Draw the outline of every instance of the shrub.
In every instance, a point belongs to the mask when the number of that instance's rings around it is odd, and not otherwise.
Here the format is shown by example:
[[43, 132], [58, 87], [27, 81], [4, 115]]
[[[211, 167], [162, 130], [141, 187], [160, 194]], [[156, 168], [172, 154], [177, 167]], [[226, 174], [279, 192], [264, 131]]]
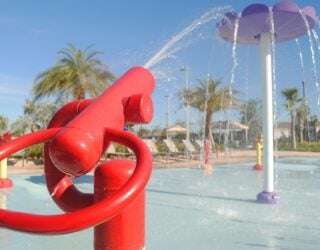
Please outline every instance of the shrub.
[[159, 152], [159, 153], [166, 154], [169, 152], [169, 151], [166, 145], [161, 141], [158, 141], [155, 143], [157, 148]]
[[129, 151], [128, 150], [124, 145], [116, 144], [116, 143], [114, 144], [116, 153], [127, 154], [128, 154]]
[[174, 142], [179, 152], [183, 152], [187, 149], [186, 148], [182, 141], [175, 140]]
[[25, 156], [28, 158], [35, 159], [39, 159], [43, 157], [43, 144], [37, 144], [39, 145], [34, 145], [30, 147], [28, 147], [25, 151]]
[[292, 151], [309, 152], [320, 152], [320, 143], [318, 142], [302, 142], [304, 143], [299, 143], [297, 144], [297, 148], [294, 150], [290, 144], [279, 144], [278, 148], [280, 149], [278, 150], [288, 151]]

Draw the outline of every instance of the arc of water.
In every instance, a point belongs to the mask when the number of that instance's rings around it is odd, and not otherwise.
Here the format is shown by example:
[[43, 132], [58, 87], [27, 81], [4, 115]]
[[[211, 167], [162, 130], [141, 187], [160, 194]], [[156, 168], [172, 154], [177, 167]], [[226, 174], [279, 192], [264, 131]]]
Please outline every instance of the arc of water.
[[314, 38], [316, 43], [318, 52], [320, 52], [320, 48], [319, 37], [315, 29], [313, 29], [312, 32]]
[[[233, 63], [231, 71], [231, 77], [229, 85], [229, 89], [228, 92], [230, 100], [229, 106], [232, 107], [233, 103], [233, 89], [235, 82], [235, 73], [238, 66], [237, 54], [238, 36], [239, 30], [239, 26], [240, 16], [235, 20], [234, 29], [233, 39], [232, 54], [232, 61]], [[225, 140], [224, 142], [226, 149], [228, 148], [230, 132], [230, 119], [229, 112], [227, 112], [227, 122]]]
[[229, 6], [225, 6], [227, 7], [223, 7], [213, 8], [206, 12], [199, 18], [195, 20], [188, 26], [180, 32], [175, 35], [156, 53], [153, 57], [148, 60], [144, 66], [146, 68], [150, 68], [154, 67], [154, 65], [158, 63], [164, 59], [170, 57], [171, 55], [179, 50], [179, 48], [175, 48], [171, 51], [172, 48], [180, 41], [185, 37], [201, 26], [208, 23], [213, 20], [218, 18], [222, 18], [223, 14], [227, 11], [231, 9]]
[[[296, 45], [297, 45], [299, 58], [301, 69], [302, 76], [303, 82], [303, 89], [306, 82], [306, 78], [305, 69], [304, 59], [300, 42], [299, 43], [299, 39], [295, 39]], [[310, 128], [309, 124], [310, 118], [309, 119], [310, 114], [308, 111], [307, 115], [306, 120], [307, 118], [307, 135], [309, 141], [310, 139]], [[306, 97], [306, 93], [304, 89], [303, 90], [303, 100], [305, 105], [308, 105], [308, 101]]]
[[230, 86], [229, 93], [231, 97], [231, 102], [232, 100], [232, 89], [235, 82], [235, 72], [237, 68], [238, 64], [237, 55], [238, 35], [239, 27], [239, 18], [237, 18], [235, 22], [234, 35], [233, 40], [232, 53], [233, 67], [232, 65], [231, 75]]
[[307, 31], [308, 40], [309, 40], [311, 56], [312, 60], [313, 68], [313, 72], [315, 80], [315, 84], [317, 91], [318, 96], [317, 97], [317, 102], [319, 106], [320, 104], [320, 86], [318, 76], [316, 59], [314, 45], [312, 37], [312, 32], [308, 21], [305, 15], [302, 10], [299, 10], [299, 12], [305, 24]]
[[[319, 54], [320, 54], [320, 44], [319, 37], [315, 29], [314, 28], [311, 32], [311, 33], [313, 36], [316, 46], [317, 49]], [[318, 75], [315, 76], [317, 76], [316, 83], [316, 87], [318, 87], [318, 91], [317, 102], [319, 106], [320, 104], [320, 86], [319, 82]], [[313, 63], [317, 64], [316, 63], [316, 57], [314, 54]], [[314, 53], [315, 55], [315, 52]]]
[[299, 60], [301, 68], [302, 78], [305, 81], [306, 80], [305, 75], [305, 67], [303, 55], [301, 45], [298, 38], [295, 39], [295, 40], [297, 48], [298, 48], [298, 52]]

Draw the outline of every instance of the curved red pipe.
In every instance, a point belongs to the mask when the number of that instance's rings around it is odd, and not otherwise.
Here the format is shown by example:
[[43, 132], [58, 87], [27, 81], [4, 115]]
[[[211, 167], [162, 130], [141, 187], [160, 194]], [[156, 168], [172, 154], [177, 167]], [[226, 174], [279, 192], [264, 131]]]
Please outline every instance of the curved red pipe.
[[[26, 232], [42, 234], [59, 234], [75, 232], [89, 227], [99, 225], [109, 220], [120, 213], [127, 206], [144, 190], [151, 173], [152, 161], [150, 152], [141, 140], [133, 134], [122, 131], [125, 121], [141, 123], [151, 121], [153, 114], [153, 109], [151, 96], [155, 83], [151, 73], [143, 68], [137, 67], [130, 70], [99, 97], [94, 100], [76, 101], [68, 104], [58, 111], [51, 121], [48, 129], [24, 136], [10, 142], [0, 148], [0, 160], [28, 146], [39, 143], [45, 143], [45, 172], [48, 190], [56, 203], [68, 213], [60, 215], [37, 215], [13, 211], [0, 210], [0, 226]], [[80, 176], [95, 168], [102, 154], [111, 141], [125, 145], [133, 150], [137, 158], [136, 166], [134, 172], [130, 178], [120, 190], [95, 204], [92, 194], [83, 193], [76, 189], [70, 176]]]
[[9, 157], [9, 156], [30, 146], [41, 143], [46, 142], [51, 139], [57, 134], [60, 129], [61, 128], [50, 128], [52, 129], [47, 129], [38, 131], [33, 133], [22, 136], [16, 139], [14, 139], [8, 142], [4, 145], [0, 145], [0, 160]]
[[152, 101], [150, 97], [155, 86], [155, 81], [151, 73], [147, 70], [141, 67], [134, 67], [128, 71], [122, 76], [111, 86], [107, 89], [79, 114], [71, 120], [64, 126], [50, 143], [49, 154], [52, 163], [62, 172], [72, 176], [78, 177], [92, 170], [99, 161], [104, 149], [104, 128], [108, 127], [113, 129], [122, 130], [127, 119], [132, 120], [138, 119], [139, 124], [145, 117], [147, 122], [153, 115]]
[[[116, 193], [104, 200], [77, 211], [60, 215], [36, 215], [0, 209], [0, 226], [20, 231], [41, 234], [62, 234], [75, 232], [81, 230], [100, 224], [109, 220], [120, 212], [136, 198], [146, 185], [151, 173], [152, 158], [150, 153], [144, 142], [134, 135], [128, 132], [118, 131], [111, 129], [105, 129], [106, 140], [110, 140], [124, 145], [132, 149], [137, 158], [136, 168], [132, 176], [124, 186]], [[10, 143], [6, 148], [11, 148], [4, 154], [2, 153], [0, 159], [5, 157], [12, 153], [22, 149], [22, 146], [27, 146], [26, 139], [28, 138], [30, 144], [38, 143], [51, 138], [56, 133], [58, 129], [50, 129], [46, 131], [39, 132], [36, 137], [31, 136], [20, 139], [16, 139], [14, 143]], [[0, 148], [0, 151], [5, 150], [5, 148]]]

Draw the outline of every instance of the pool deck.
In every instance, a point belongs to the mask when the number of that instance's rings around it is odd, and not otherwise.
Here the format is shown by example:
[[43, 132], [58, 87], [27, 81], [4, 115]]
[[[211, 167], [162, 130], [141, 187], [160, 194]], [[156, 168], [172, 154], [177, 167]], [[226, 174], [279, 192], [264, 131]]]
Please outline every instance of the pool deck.
[[[255, 150], [230, 150], [227, 154], [227, 152], [220, 154], [217, 158], [217, 154], [212, 154], [211, 161], [215, 166], [223, 166], [231, 164], [254, 162], [256, 157]], [[198, 168], [199, 164], [199, 160], [189, 159], [184, 158], [180, 156], [178, 158], [170, 157], [173, 159], [168, 159], [164, 157], [154, 157], [154, 166], [156, 169], [161, 168], [169, 169], [176, 168]], [[43, 173], [43, 165], [36, 165], [31, 161], [27, 161], [23, 164], [22, 160], [21, 160], [12, 165], [9, 166], [9, 175], [32, 174], [39, 174]], [[289, 157], [320, 157], [320, 153], [314, 152], [306, 152], [284, 151], [280, 151], [275, 154], [278, 158]]]

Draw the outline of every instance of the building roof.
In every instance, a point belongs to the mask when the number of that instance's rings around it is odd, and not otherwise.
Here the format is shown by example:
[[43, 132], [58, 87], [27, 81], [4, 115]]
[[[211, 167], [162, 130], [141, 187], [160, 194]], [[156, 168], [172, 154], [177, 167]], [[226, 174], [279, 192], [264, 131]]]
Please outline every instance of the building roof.
[[187, 133], [187, 129], [184, 127], [180, 125], [176, 125], [174, 126], [173, 126], [167, 129], [167, 133], [172, 135], [175, 134], [183, 134]]
[[248, 126], [240, 123], [241, 122], [233, 121], [218, 121], [214, 123], [213, 124], [212, 126], [213, 132], [226, 131], [224, 130], [235, 131], [239, 131], [248, 130], [249, 128]]
[[291, 125], [291, 122], [280, 122], [277, 124], [275, 124], [275, 127], [279, 129], [290, 129]]

